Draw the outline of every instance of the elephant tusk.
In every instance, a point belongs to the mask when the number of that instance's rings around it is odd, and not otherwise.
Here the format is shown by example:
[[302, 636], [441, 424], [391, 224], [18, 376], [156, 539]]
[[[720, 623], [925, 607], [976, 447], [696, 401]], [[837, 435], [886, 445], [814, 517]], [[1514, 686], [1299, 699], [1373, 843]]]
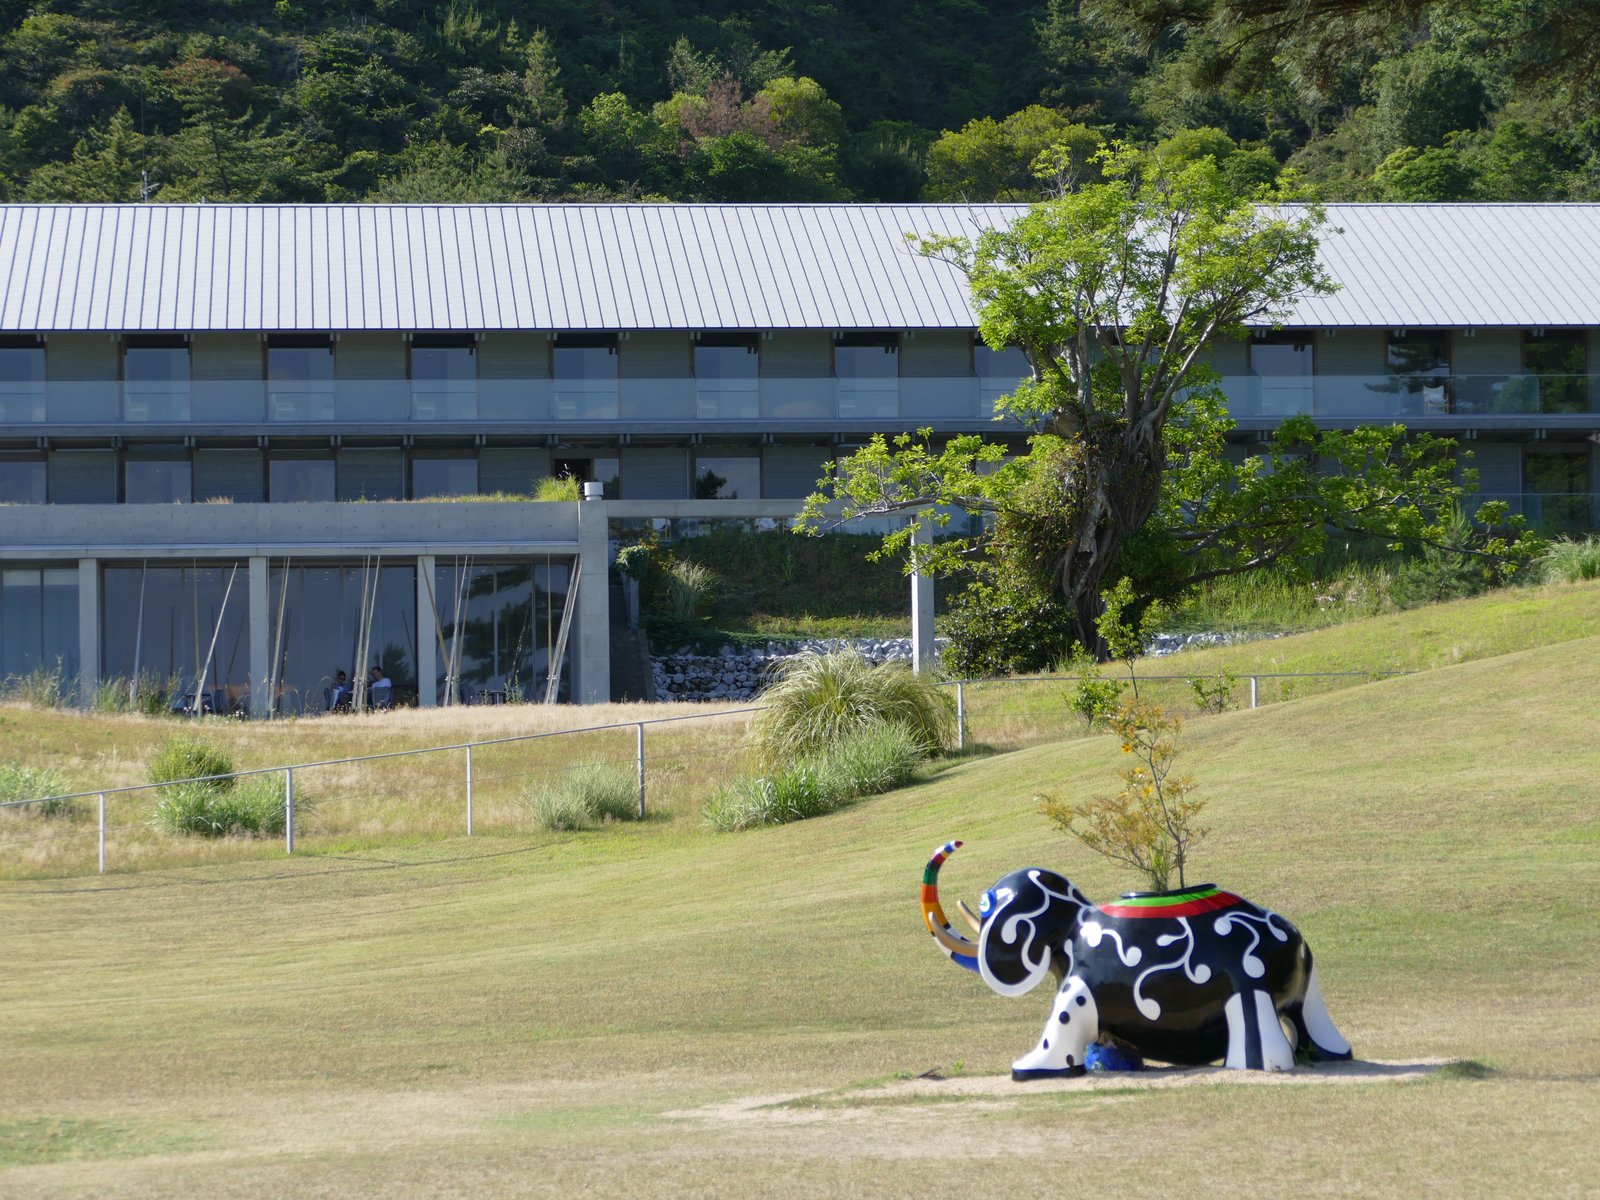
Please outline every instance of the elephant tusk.
[[982, 934], [982, 923], [980, 919], [963, 900], [958, 899], [957, 904], [958, 909], [969, 924], [975, 934]]
[[952, 841], [937, 849], [925, 868], [921, 892], [921, 906], [926, 926], [936, 942], [957, 964], [972, 970], [977, 971], [977, 946], [953, 930], [942, 909], [937, 890], [937, 877], [940, 868], [949, 855], [963, 843]]

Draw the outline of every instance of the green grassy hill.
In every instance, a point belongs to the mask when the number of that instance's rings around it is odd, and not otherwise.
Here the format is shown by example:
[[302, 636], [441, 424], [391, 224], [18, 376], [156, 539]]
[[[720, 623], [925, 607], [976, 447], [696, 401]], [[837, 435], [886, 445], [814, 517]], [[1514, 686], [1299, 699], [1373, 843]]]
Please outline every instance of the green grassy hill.
[[[1600, 1166], [1600, 806], [1600, 637], [1584, 637], [1191, 724], [1183, 763], [1210, 799], [1199, 871], [1292, 917], [1314, 947], [1331, 1011], [1363, 1059], [1466, 1059], [1482, 1065], [1416, 1083], [1033, 1091], [1001, 1085], [1002, 1099], [858, 1100], [850, 1088], [899, 1073], [998, 1074], [1033, 1042], [1049, 997], [1003, 1000], [942, 959], [919, 927], [915, 884], [930, 849], [949, 836], [968, 842], [943, 873], [948, 898], [974, 895], [1004, 871], [1029, 862], [1060, 868], [1097, 899], [1136, 883], [1046, 829], [1032, 797], [1054, 787], [1082, 795], [1109, 785], [1121, 756], [1107, 738], [1054, 744], [952, 766], [927, 783], [803, 825], [716, 838], [683, 823], [535, 840], [511, 836], [122, 876], [0, 885], [6, 1055], [0, 1069], [0, 1191], [8, 1195], [557, 1194], [581, 1189], [630, 1195], [1033, 1194], [1067, 1162], [1087, 1194], [1166, 1195], [1225, 1180], [1240, 1194], [1486, 1195], [1579, 1194]], [[842, 1089], [787, 1109], [684, 1110], [815, 1088]]]

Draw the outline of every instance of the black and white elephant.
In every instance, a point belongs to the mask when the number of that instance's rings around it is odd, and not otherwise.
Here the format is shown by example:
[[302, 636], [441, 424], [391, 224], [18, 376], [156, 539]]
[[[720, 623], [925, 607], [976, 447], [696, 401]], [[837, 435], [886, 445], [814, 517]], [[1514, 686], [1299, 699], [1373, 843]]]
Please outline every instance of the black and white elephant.
[[1090, 1045], [1103, 1041], [1173, 1065], [1203, 1065], [1222, 1059], [1227, 1068], [1289, 1070], [1297, 1061], [1349, 1060], [1352, 1050], [1326, 1011], [1309, 946], [1284, 917], [1209, 884], [1161, 893], [1133, 893], [1097, 907], [1061, 874], [1030, 867], [1004, 876], [983, 895], [978, 915], [960, 905], [978, 940], [972, 941], [952, 930], [938, 901], [937, 878], [942, 863], [962, 843], [956, 840], [938, 849], [926, 867], [922, 889], [923, 916], [938, 945], [960, 965], [977, 972], [992, 989], [1006, 996], [1022, 995], [1052, 974], [1059, 985], [1051, 1016], [1035, 1048], [1012, 1065], [1014, 1079], [1081, 1075]]

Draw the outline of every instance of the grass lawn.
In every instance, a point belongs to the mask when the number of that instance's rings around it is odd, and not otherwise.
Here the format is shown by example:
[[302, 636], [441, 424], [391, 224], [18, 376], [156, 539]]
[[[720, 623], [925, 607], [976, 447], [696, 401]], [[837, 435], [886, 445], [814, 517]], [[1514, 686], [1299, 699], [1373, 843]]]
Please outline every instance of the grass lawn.
[[1490, 656], [1488, 635], [1461, 633], [1457, 644], [1487, 647], [1439, 670], [1192, 723], [1181, 767], [1200, 780], [1212, 835], [1196, 854], [1205, 876], [1288, 914], [1313, 944], [1331, 1013], [1364, 1059], [1472, 1062], [1419, 1082], [1225, 1082], [1159, 1090], [1105, 1084], [1040, 1091], [996, 1081], [992, 1094], [874, 1092], [876, 1082], [930, 1071], [984, 1081], [1033, 1044], [1050, 997], [1003, 1000], [938, 955], [919, 925], [915, 888], [930, 848], [951, 836], [969, 843], [943, 871], [947, 903], [1028, 862], [1058, 867], [1098, 899], [1136, 882], [1052, 833], [1034, 811], [1038, 791], [1106, 789], [1122, 757], [1108, 738], [1077, 739], [954, 764], [923, 784], [802, 825], [716, 837], [689, 819], [541, 837], [509, 832], [378, 845], [317, 846], [297, 857], [0, 884], [0, 1007], [7, 1016], [0, 1072], [0, 1194], [9, 1196], [518, 1195], [1033, 1195], [1061, 1188], [1092, 1195], [1580, 1196], [1595, 1192], [1600, 1154], [1600, 820], [1592, 786], [1600, 768], [1600, 636]]

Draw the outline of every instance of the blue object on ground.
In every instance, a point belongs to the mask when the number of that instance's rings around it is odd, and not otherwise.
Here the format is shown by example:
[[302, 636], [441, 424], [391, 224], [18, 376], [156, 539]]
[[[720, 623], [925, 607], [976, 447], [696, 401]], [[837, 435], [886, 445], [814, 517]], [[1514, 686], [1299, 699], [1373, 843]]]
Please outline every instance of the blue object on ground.
[[1089, 1071], [1141, 1071], [1146, 1068], [1143, 1059], [1138, 1055], [1121, 1049], [1115, 1046], [1097, 1042], [1089, 1046], [1085, 1056], [1085, 1065]]

